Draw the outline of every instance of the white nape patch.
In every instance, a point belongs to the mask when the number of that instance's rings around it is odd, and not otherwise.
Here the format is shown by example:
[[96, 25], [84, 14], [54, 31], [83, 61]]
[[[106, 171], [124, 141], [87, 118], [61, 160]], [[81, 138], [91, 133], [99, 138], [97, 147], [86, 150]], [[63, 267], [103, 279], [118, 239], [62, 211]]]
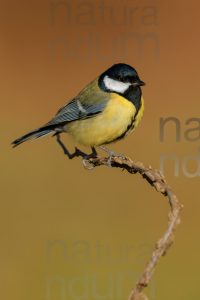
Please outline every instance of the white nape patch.
[[108, 90], [115, 92], [122, 93], [122, 94], [130, 87], [131, 83], [126, 82], [122, 82], [118, 80], [113, 79], [108, 76], [105, 76], [103, 80], [105, 85]]

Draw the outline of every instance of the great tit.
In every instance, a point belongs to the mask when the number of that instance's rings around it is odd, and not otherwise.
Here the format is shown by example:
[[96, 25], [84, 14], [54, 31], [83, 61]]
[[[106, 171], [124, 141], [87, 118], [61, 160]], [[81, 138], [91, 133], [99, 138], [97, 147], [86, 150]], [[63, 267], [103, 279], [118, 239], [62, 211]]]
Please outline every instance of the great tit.
[[141, 88], [145, 83], [141, 81], [136, 70], [129, 65], [121, 63], [113, 65], [85, 87], [77, 96], [60, 108], [54, 118], [43, 126], [26, 134], [12, 142], [13, 148], [28, 140], [38, 138], [46, 135], [52, 133], [57, 136], [57, 140], [63, 148], [63, 145], [60, 139], [60, 133], [64, 132], [68, 133], [80, 144], [93, 148], [93, 153], [96, 152], [95, 147], [100, 146], [106, 151], [105, 145], [123, 138], [137, 127], [143, 115], [144, 105]]

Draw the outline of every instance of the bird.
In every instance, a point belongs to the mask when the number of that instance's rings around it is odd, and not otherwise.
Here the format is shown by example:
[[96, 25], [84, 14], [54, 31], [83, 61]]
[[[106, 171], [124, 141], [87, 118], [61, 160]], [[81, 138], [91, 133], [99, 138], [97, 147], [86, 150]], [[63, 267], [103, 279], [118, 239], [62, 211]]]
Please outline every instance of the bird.
[[142, 118], [144, 110], [144, 101], [141, 86], [146, 85], [140, 78], [135, 68], [125, 63], [118, 63], [111, 66], [99, 76], [87, 85], [73, 98], [58, 110], [56, 114], [48, 123], [20, 137], [12, 142], [12, 146], [15, 147], [29, 140], [39, 138], [51, 134], [57, 137], [57, 141], [69, 158], [73, 158], [77, 154], [83, 153], [77, 147], [75, 153], [71, 155], [59, 137], [61, 133], [68, 133], [74, 138], [77, 143], [85, 146], [89, 146], [92, 150], [91, 156], [97, 154], [95, 147], [99, 147], [108, 153], [109, 157], [116, 154], [107, 148], [106, 145], [120, 140], [132, 132], [138, 125]]

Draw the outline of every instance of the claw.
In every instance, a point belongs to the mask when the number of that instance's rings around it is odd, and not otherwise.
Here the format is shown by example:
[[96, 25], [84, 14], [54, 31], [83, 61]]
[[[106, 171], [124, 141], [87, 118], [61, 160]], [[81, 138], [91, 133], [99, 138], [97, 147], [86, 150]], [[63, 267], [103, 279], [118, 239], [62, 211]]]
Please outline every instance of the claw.
[[110, 168], [112, 165], [112, 158], [115, 157], [119, 157], [124, 159], [125, 157], [125, 155], [124, 154], [120, 154], [110, 150], [106, 147], [104, 146], [100, 146], [99, 148], [106, 152], [108, 155], [108, 159], [107, 164]]
[[87, 159], [89, 158], [83, 158], [82, 162], [85, 169], [86, 168], [88, 170], [92, 170], [94, 167], [92, 163], [89, 163], [91, 162]]

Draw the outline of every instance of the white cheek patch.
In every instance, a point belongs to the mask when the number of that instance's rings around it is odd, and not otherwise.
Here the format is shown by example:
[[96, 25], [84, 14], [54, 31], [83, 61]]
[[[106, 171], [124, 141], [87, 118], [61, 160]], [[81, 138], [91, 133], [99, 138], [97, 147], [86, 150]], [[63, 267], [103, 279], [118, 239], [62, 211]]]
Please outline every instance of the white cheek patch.
[[105, 85], [108, 90], [115, 92], [122, 93], [122, 94], [130, 87], [131, 83], [126, 82], [128, 83], [123, 82], [113, 79], [108, 76], [104, 76], [106, 77], [103, 79]]

